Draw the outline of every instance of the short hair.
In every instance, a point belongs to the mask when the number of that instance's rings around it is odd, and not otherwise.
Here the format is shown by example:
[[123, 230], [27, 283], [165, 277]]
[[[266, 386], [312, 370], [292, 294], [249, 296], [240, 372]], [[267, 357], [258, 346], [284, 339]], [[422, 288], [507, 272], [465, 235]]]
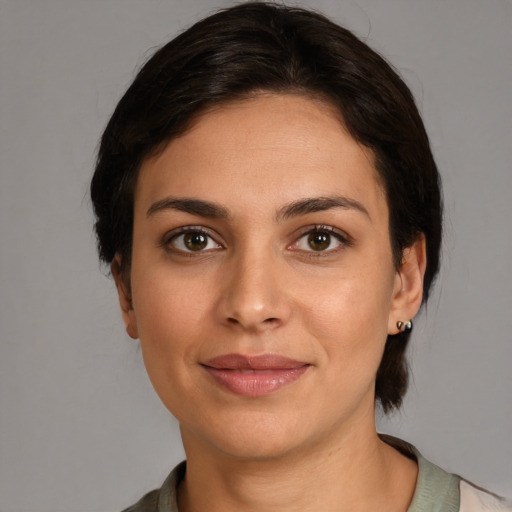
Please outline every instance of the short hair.
[[[131, 259], [134, 193], [138, 172], [143, 161], [190, 127], [191, 123], [209, 108], [265, 92], [296, 94], [318, 98], [336, 108], [353, 138], [373, 151], [378, 176], [385, 191], [389, 210], [389, 232], [395, 267], [400, 268], [404, 249], [411, 246], [421, 233], [426, 239], [427, 264], [424, 280], [423, 303], [427, 298], [439, 266], [442, 225], [442, 207], [440, 179], [423, 123], [410, 90], [392, 67], [378, 54], [349, 31], [316, 12], [300, 8], [265, 2], [250, 2], [219, 11], [197, 23], [158, 50], [141, 69], [117, 106], [102, 136], [91, 191], [100, 259], [109, 264], [119, 252], [124, 271], [129, 270]], [[376, 378], [375, 395], [385, 412], [400, 407], [408, 382], [408, 369], [405, 354], [410, 332], [388, 335], [382, 360]]]

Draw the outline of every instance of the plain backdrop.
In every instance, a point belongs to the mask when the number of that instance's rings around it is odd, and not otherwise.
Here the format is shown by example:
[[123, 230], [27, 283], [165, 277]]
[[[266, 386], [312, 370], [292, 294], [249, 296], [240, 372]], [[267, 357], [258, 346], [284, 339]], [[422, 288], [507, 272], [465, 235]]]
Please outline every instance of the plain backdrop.
[[[4, 0], [0, 2], [0, 506], [1, 512], [92, 512], [120, 510], [163, 481], [171, 467], [183, 458], [177, 423], [159, 402], [146, 378], [138, 344], [124, 334], [113, 284], [97, 261], [88, 186], [94, 164], [97, 141], [115, 105], [141, 65], [157, 47], [201, 17], [232, 2], [196, 0]], [[417, 322], [409, 355], [414, 377], [402, 411], [387, 419], [379, 418], [379, 429], [410, 440], [432, 461], [500, 494], [512, 495], [512, 198], [512, 2], [508, 0], [311, 0], [298, 4], [317, 8], [349, 28], [391, 60], [413, 90], [425, 120], [444, 182], [446, 225], [442, 274], [430, 303]]]

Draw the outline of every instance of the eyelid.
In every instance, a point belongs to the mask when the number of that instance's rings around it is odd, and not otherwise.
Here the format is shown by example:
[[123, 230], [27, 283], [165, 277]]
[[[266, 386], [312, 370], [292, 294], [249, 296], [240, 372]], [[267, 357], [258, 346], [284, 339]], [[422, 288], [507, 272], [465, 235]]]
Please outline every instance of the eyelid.
[[323, 232], [333, 236], [341, 243], [341, 247], [336, 248], [323, 251], [305, 250], [300, 250], [301, 252], [308, 253], [308, 256], [317, 257], [325, 256], [336, 252], [346, 247], [351, 247], [353, 244], [353, 238], [344, 231], [331, 225], [317, 224], [301, 228], [296, 235], [294, 241], [287, 248], [291, 248], [295, 245], [304, 237], [312, 233], [319, 232]]
[[[187, 226], [181, 226], [165, 233], [162, 237], [159, 245], [169, 252], [175, 253], [188, 256], [195, 256], [211, 252], [213, 250], [224, 249], [224, 244], [218, 240], [219, 236], [212, 234], [211, 230], [203, 226], [193, 225], [189, 225]], [[171, 246], [172, 241], [182, 235], [190, 234], [192, 233], [199, 233], [204, 235], [213, 241], [218, 246], [214, 249], [206, 249], [198, 251], [190, 251], [184, 250]]]
[[[225, 243], [219, 240], [221, 237], [216, 233], [212, 233], [212, 230], [200, 225], [189, 225], [185, 226], [181, 226], [165, 233], [162, 237], [158, 245], [162, 247], [169, 252], [177, 253], [182, 255], [191, 256], [208, 253], [214, 250], [225, 249]], [[294, 250], [293, 246], [305, 236], [315, 232], [325, 232], [335, 237], [340, 243], [341, 247], [330, 249], [323, 251], [314, 251], [300, 250], [300, 252], [305, 253], [312, 257], [319, 257], [328, 255], [337, 252], [345, 247], [349, 247], [353, 245], [353, 238], [344, 231], [331, 225], [319, 224], [302, 227], [294, 233], [294, 241], [290, 244], [288, 244], [287, 249]], [[200, 233], [211, 239], [217, 246], [215, 249], [208, 249], [197, 251], [188, 251], [180, 249], [176, 247], [169, 247], [172, 241], [181, 235], [192, 233]]]

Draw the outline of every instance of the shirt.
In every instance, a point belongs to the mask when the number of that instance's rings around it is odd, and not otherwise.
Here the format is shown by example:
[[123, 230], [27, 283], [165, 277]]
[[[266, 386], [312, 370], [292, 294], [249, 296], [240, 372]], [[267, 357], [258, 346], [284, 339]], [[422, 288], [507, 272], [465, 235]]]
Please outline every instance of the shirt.
[[[512, 503], [484, 490], [466, 481], [459, 476], [447, 472], [425, 459], [415, 447], [401, 440], [388, 436], [380, 435], [382, 439], [406, 455], [416, 460], [418, 464], [418, 475], [415, 491], [410, 505], [407, 512], [512, 512]], [[154, 490], [144, 496], [141, 500], [131, 507], [127, 508], [122, 512], [178, 512], [177, 499], [177, 490], [179, 483], [183, 480], [186, 470], [186, 461], [183, 461], [170, 473], [160, 489]]]

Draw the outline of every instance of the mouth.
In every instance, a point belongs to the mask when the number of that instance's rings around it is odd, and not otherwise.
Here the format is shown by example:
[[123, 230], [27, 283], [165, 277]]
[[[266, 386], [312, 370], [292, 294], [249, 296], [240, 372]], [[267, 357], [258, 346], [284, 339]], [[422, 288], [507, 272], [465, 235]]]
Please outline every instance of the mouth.
[[209, 360], [200, 364], [218, 384], [229, 392], [242, 396], [255, 397], [268, 395], [298, 380], [310, 368], [310, 364], [274, 354], [266, 354], [258, 356], [246, 356], [239, 354], [226, 354]]

